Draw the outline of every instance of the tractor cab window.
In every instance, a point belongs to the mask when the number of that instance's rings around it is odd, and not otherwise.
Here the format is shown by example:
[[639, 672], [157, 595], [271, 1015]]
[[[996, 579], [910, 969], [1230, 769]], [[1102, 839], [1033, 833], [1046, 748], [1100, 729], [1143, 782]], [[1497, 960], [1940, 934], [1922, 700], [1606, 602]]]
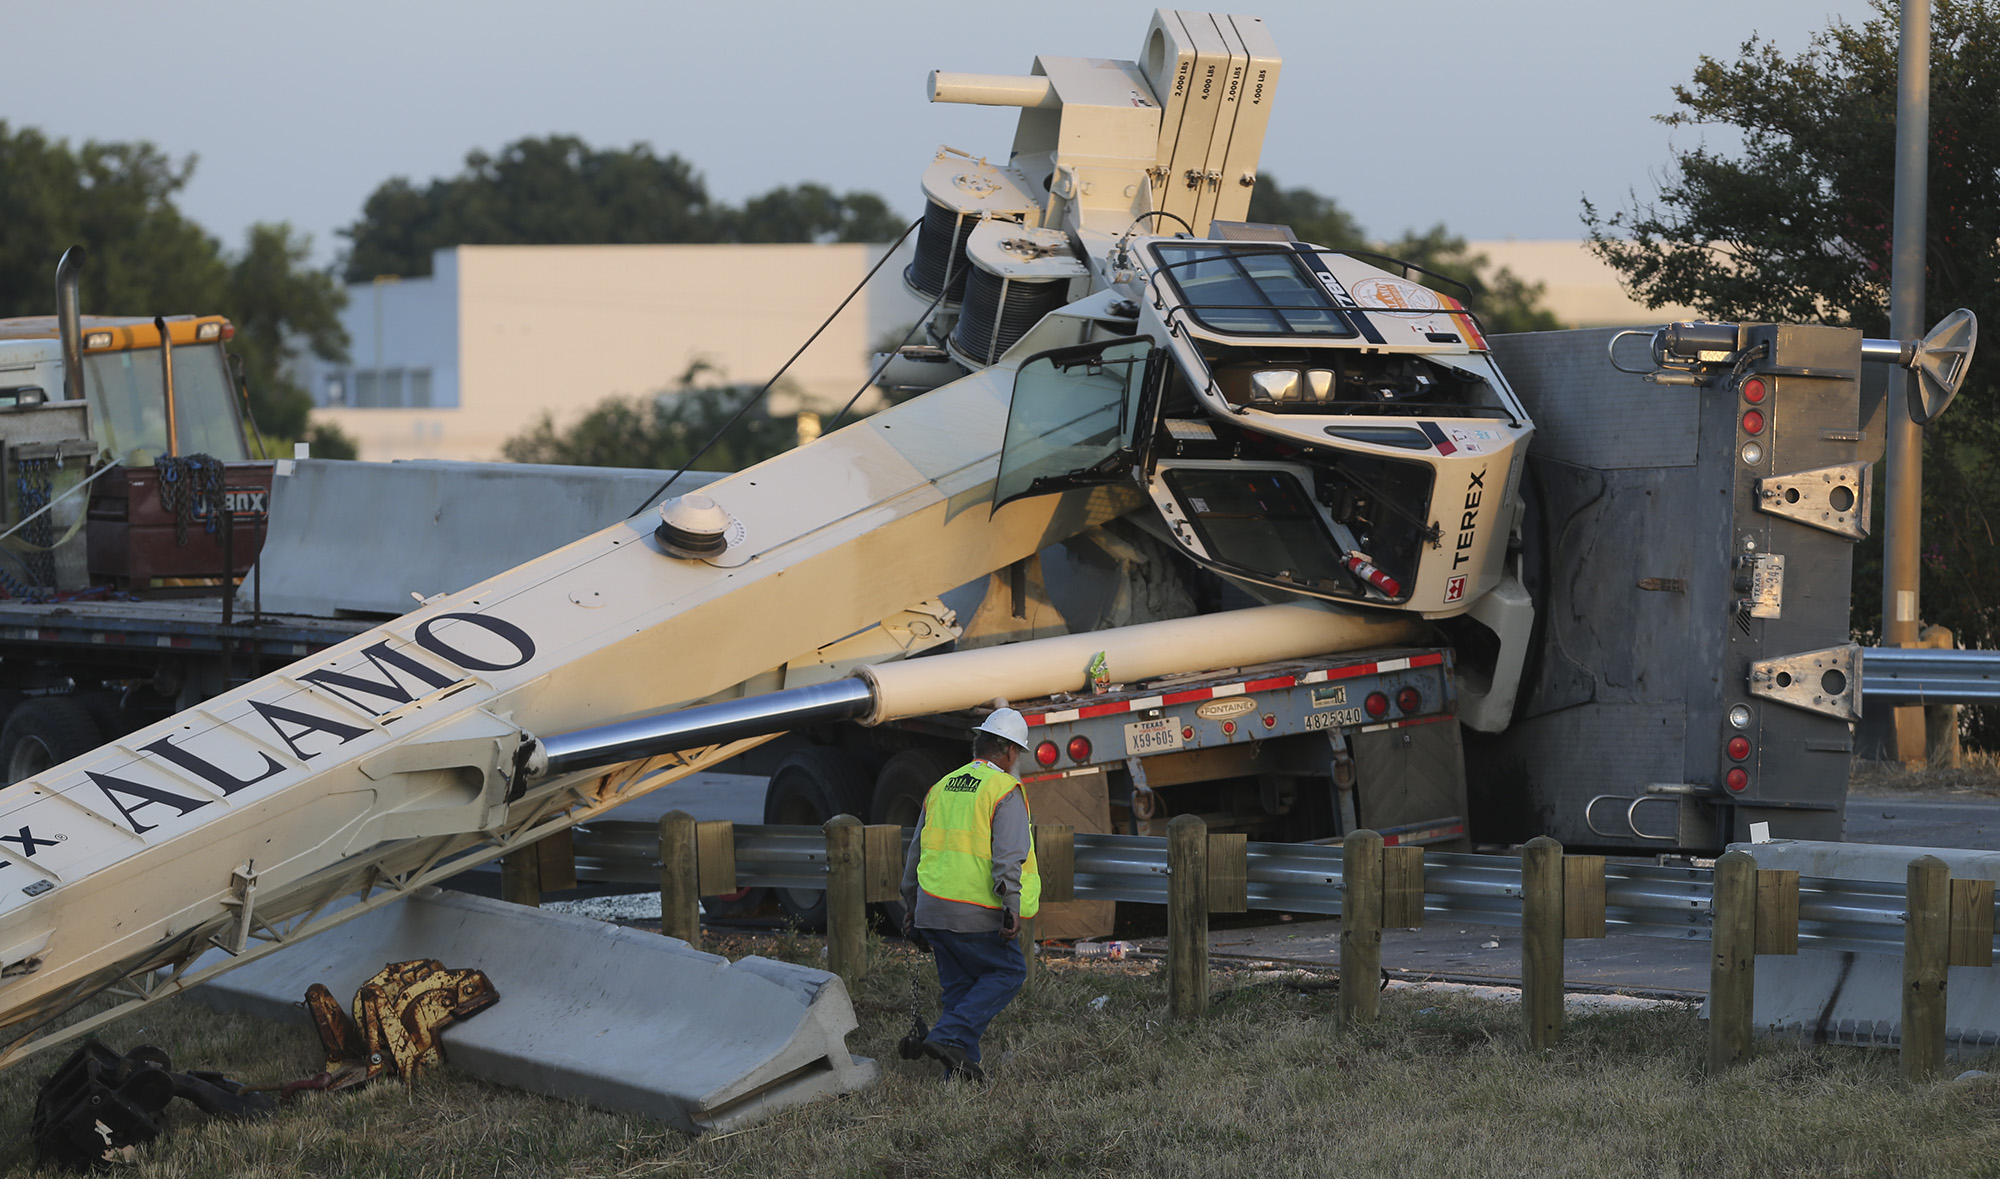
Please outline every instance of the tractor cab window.
[[[129, 466], [147, 466], [169, 452], [161, 354], [155, 347], [128, 351], [87, 353], [84, 358], [85, 388], [97, 443], [106, 457]], [[180, 453], [204, 453], [225, 461], [243, 461], [249, 457], [221, 347], [213, 343], [176, 346], [173, 355]]]

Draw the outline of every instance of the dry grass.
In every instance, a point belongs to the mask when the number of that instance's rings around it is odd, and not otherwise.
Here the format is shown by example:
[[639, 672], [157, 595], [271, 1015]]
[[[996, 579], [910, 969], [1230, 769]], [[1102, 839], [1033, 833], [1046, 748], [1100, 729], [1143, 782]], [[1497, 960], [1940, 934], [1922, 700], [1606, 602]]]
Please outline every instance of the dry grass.
[[[1574, 1017], [1563, 1048], [1539, 1058], [1518, 1046], [1518, 1008], [1458, 996], [1386, 995], [1380, 1024], [1347, 1034], [1334, 1027], [1335, 994], [1217, 972], [1212, 1016], [1189, 1026], [1167, 1020], [1161, 977], [1146, 964], [1054, 964], [989, 1033], [990, 1088], [941, 1084], [934, 1065], [896, 1059], [913, 976], [934, 995], [927, 958], [876, 945], [875, 968], [856, 996], [862, 1026], [850, 1044], [882, 1063], [883, 1082], [864, 1092], [790, 1111], [745, 1131], [695, 1140], [645, 1121], [484, 1085], [447, 1070], [408, 1093], [393, 1082], [339, 1098], [314, 1097], [256, 1124], [211, 1123], [190, 1109], [130, 1174], [136, 1177], [419, 1176], [981, 1176], [1039, 1173], [1132, 1176], [1576, 1176], [1975, 1175], [2000, 1173], [2000, 1077], [1906, 1088], [1888, 1053], [1766, 1045], [1753, 1066], [1715, 1081], [1702, 1078], [1703, 1025], [1689, 1009]], [[144, 1041], [167, 1047], [180, 1067], [219, 1067], [256, 1082], [313, 1072], [317, 1049], [305, 1027], [277, 1027], [176, 1002], [113, 1027], [105, 1038], [121, 1050]], [[37, 1077], [53, 1060], [0, 1077], [0, 1121], [10, 1142], [24, 1134]], [[787, 938], [778, 953], [816, 960], [816, 941]], [[6, 1175], [37, 1174], [20, 1158]]]
[[1888, 796], [1918, 794], [1964, 798], [2000, 798], [2000, 753], [1970, 750], [1963, 753], [1960, 767], [1947, 769], [1913, 767], [1897, 761], [1857, 760], [1853, 762], [1850, 783], [1851, 793], [1864, 796]]

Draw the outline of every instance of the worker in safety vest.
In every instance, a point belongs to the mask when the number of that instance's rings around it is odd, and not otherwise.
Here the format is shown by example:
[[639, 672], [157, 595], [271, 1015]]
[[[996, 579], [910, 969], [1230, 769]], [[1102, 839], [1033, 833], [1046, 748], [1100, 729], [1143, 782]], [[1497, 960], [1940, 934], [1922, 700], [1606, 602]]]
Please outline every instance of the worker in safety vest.
[[974, 761], [944, 776], [928, 793], [905, 866], [902, 887], [906, 929], [919, 929], [935, 953], [944, 1011], [922, 1044], [925, 1054], [943, 1063], [947, 1076], [982, 1080], [980, 1041], [988, 1025], [1018, 993], [1027, 975], [1022, 951], [1016, 943], [1022, 920], [1037, 914], [1040, 886], [1028, 810], [1021, 785], [1011, 772], [1030, 741], [1024, 717], [1011, 707], [994, 710], [974, 732]]

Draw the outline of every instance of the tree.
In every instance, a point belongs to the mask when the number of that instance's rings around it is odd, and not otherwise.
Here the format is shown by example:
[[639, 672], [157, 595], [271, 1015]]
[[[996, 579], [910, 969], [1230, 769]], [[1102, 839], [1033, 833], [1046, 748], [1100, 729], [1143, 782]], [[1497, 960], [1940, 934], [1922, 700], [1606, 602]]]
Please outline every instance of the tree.
[[[571, 425], [560, 428], [546, 411], [532, 427], [502, 444], [502, 457], [514, 462], [679, 470], [726, 425], [757, 387], [745, 385], [695, 387], [704, 369], [698, 363], [681, 376], [678, 388], [649, 396], [611, 397], [599, 402]], [[768, 415], [760, 404], [727, 430], [701, 457], [702, 470], [737, 471], [792, 448], [798, 440], [798, 418]], [[772, 392], [787, 392], [782, 381]]]
[[[1875, 0], [1876, 15], [1858, 26], [1837, 20], [1794, 57], [1757, 38], [1744, 42], [1733, 62], [1702, 57], [1690, 84], [1673, 90], [1679, 109], [1660, 118], [1670, 126], [1717, 125], [1741, 129], [1740, 153], [1698, 145], [1677, 152], [1654, 197], [1604, 217], [1586, 200], [1583, 211], [1596, 250], [1650, 307], [1683, 302], [1718, 320], [1814, 320], [1886, 335], [1892, 225], [1899, 10]], [[1932, 319], [1955, 307], [1969, 307], [1990, 325], [2000, 313], [2000, 70], [2000, 0], [1935, 0], [1931, 51], [1930, 186], [1927, 218], [1925, 303]], [[1994, 578], [2000, 575], [2000, 462], [2000, 377], [1991, 363], [1976, 363], [1952, 410], [1925, 431], [1923, 606], [1927, 621], [1949, 625], [1966, 646], [2000, 647]], [[1852, 624], [1858, 636], [1872, 640], [1880, 619], [1880, 539], [1857, 551]]]
[[1253, 191], [1248, 216], [1253, 221], [1288, 225], [1301, 240], [1333, 249], [1374, 250], [1414, 263], [1465, 284], [1472, 292], [1470, 304], [1486, 330], [1497, 333], [1554, 330], [1564, 325], [1540, 303], [1546, 284], [1528, 282], [1504, 267], [1489, 274], [1490, 260], [1486, 255], [1470, 253], [1465, 239], [1449, 233], [1442, 223], [1422, 233], [1407, 230], [1399, 240], [1378, 247], [1367, 238], [1356, 220], [1332, 199], [1306, 187], [1285, 189], [1273, 176], [1264, 175]]
[[253, 224], [240, 254], [226, 254], [219, 242], [178, 210], [173, 200], [194, 173], [194, 157], [176, 162], [149, 143], [85, 143], [79, 150], [30, 128], [13, 129], [0, 121], [0, 234], [0, 316], [45, 315], [54, 311], [54, 262], [69, 244], [82, 244], [88, 253], [79, 288], [85, 313], [128, 315], [195, 313], [228, 315], [238, 331], [231, 350], [243, 359], [253, 415], [266, 437], [316, 439], [316, 453], [339, 454], [339, 433], [307, 424], [310, 397], [282, 374], [301, 345], [329, 361], [345, 361], [348, 342], [337, 317], [347, 295], [331, 277], [308, 267], [309, 239], [284, 224]]
[[598, 149], [571, 135], [516, 140], [493, 157], [475, 149], [457, 176], [435, 179], [420, 189], [404, 177], [385, 181], [366, 200], [360, 220], [342, 232], [352, 242], [344, 270], [348, 282], [366, 282], [379, 275], [428, 276], [434, 250], [468, 244], [606, 244], [892, 240], [905, 228], [880, 197], [860, 191], [840, 195], [814, 184], [777, 188], [736, 208], [713, 202], [700, 175], [679, 155], [658, 156], [644, 143], [625, 149]]

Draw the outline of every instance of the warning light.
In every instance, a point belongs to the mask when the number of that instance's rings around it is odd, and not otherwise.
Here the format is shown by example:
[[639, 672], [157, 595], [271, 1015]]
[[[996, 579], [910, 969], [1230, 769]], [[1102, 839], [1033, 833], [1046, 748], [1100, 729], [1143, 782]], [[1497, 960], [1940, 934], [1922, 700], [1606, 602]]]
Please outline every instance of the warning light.
[[1746, 412], [1743, 417], [1742, 422], [1743, 429], [1748, 433], [1755, 435], [1761, 433], [1765, 424], [1764, 416], [1760, 411], [1752, 409]]
[[1726, 747], [1728, 755], [1732, 760], [1741, 761], [1747, 758], [1751, 749], [1750, 742], [1744, 737], [1738, 736], [1730, 739]]
[[1067, 752], [1071, 760], [1078, 763], [1085, 763], [1089, 761], [1092, 751], [1091, 743], [1087, 737], [1080, 735], [1071, 738], [1067, 745]]
[[1376, 719], [1384, 717], [1388, 710], [1388, 698], [1383, 692], [1371, 692], [1364, 701], [1364, 707], [1369, 716]]
[[1728, 789], [1732, 792], [1740, 792], [1746, 789], [1749, 781], [1747, 772], [1741, 767], [1730, 768], [1725, 777], [1725, 782]]
[[1743, 400], [1753, 404], [1763, 403], [1767, 394], [1767, 386], [1761, 378], [1751, 377], [1743, 383], [1741, 389]]
[[1397, 693], [1396, 704], [1399, 711], [1407, 716], [1420, 712], [1423, 704], [1421, 693], [1414, 686], [1406, 686]]
[[1265, 713], [1262, 718], [1265, 729], [1274, 729], [1276, 722], [1275, 714], [1269, 713]]
[[1058, 759], [1059, 753], [1058, 749], [1054, 742], [1046, 740], [1039, 744], [1035, 752], [1036, 761], [1043, 767], [1052, 767]]
[[1181, 731], [1183, 740], [1192, 740], [1195, 734], [1192, 726], [1183, 726]]

